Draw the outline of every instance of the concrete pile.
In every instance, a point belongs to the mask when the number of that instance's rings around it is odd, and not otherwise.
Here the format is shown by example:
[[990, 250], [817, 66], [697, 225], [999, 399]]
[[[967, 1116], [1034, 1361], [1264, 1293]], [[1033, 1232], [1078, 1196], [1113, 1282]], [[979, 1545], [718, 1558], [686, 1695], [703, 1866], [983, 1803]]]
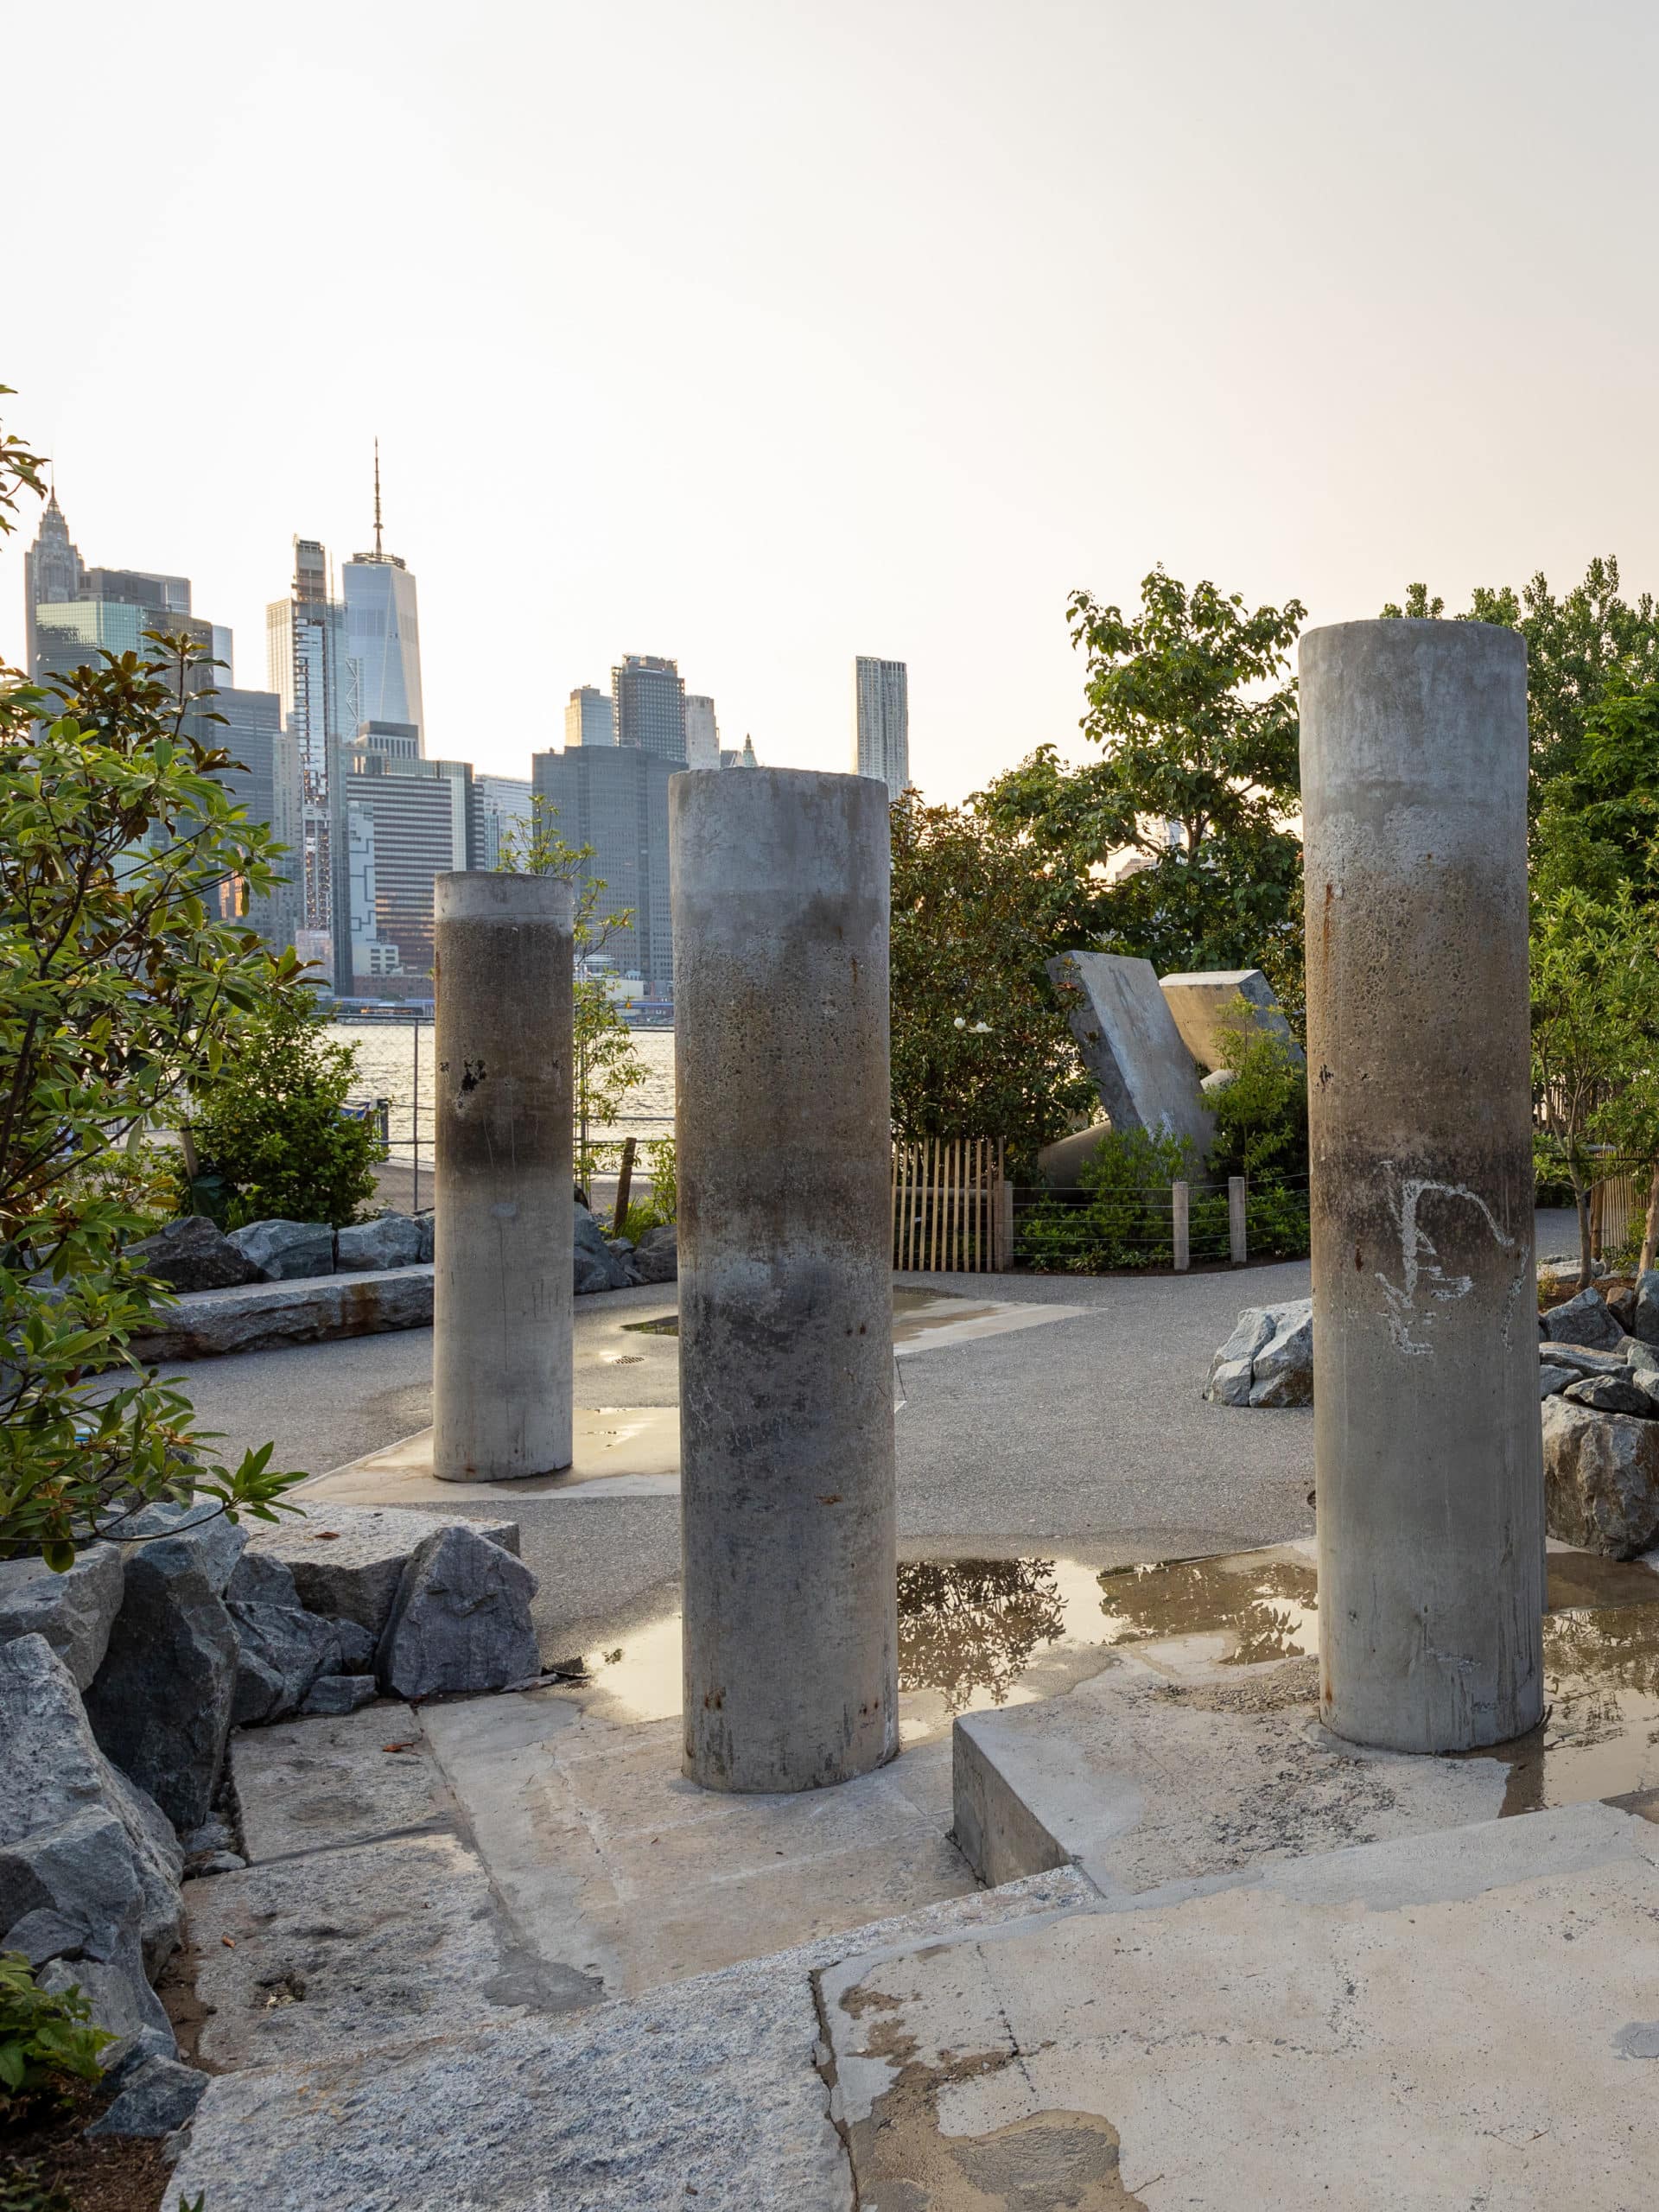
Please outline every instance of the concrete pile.
[[183, 1879], [242, 1868], [220, 1789], [231, 1729], [300, 1716], [346, 1714], [381, 1692], [418, 1698], [496, 1689], [536, 1679], [541, 1668], [529, 1611], [537, 1581], [518, 1559], [518, 1529], [512, 1522], [450, 1523], [432, 1514], [363, 1510], [285, 1520], [255, 1536], [202, 1506], [154, 1505], [126, 1523], [126, 1541], [91, 1545], [63, 1575], [31, 1559], [0, 1562], [0, 1950], [22, 1953], [45, 1990], [79, 1988], [115, 2042], [103, 2056], [105, 2080], [118, 2093], [94, 2133], [159, 2137], [189, 2120], [206, 2077], [183, 2064], [154, 1982], [181, 1940]]

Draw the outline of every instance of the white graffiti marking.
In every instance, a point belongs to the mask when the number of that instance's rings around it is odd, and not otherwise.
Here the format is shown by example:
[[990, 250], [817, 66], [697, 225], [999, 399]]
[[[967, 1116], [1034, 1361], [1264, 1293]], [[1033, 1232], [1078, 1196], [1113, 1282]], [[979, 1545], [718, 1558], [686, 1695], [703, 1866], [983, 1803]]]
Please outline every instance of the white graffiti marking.
[[[1436, 1247], [1420, 1219], [1420, 1205], [1426, 1196], [1437, 1195], [1466, 1202], [1478, 1208], [1499, 1249], [1512, 1253], [1520, 1249], [1516, 1240], [1503, 1230], [1484, 1199], [1465, 1185], [1421, 1178], [1402, 1179], [1389, 1203], [1400, 1231], [1403, 1277], [1398, 1284], [1379, 1271], [1376, 1275], [1389, 1306], [1389, 1329], [1397, 1350], [1411, 1357], [1432, 1357], [1434, 1348], [1427, 1335], [1437, 1316], [1436, 1308], [1465, 1297], [1474, 1286], [1468, 1275], [1449, 1276], [1440, 1266]], [[1506, 1303], [1505, 1339], [1515, 1291]]]

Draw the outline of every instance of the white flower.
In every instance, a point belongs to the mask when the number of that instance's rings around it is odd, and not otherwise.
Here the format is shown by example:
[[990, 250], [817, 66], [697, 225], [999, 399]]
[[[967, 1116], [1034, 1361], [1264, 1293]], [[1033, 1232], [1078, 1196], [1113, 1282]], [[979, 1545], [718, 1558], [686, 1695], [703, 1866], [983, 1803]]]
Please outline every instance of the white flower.
[[991, 1026], [986, 1022], [982, 1020], [973, 1025], [972, 1033], [982, 1035], [992, 1033]]
[[967, 1027], [965, 1017], [958, 1016], [955, 1018], [954, 1027], [959, 1030], [964, 1030]]

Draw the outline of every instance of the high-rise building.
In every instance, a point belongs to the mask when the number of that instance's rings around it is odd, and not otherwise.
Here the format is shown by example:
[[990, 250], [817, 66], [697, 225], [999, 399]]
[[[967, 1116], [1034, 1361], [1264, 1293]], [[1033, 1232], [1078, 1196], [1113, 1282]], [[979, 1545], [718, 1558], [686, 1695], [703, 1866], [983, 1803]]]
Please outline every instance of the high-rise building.
[[614, 700], [610, 696], [590, 685], [572, 689], [565, 711], [563, 740], [567, 747], [574, 746], [613, 746], [618, 742]]
[[720, 753], [718, 765], [722, 768], [755, 768], [759, 765], [751, 736], [746, 734], [742, 748], [725, 748]]
[[601, 947], [620, 973], [640, 975], [654, 996], [672, 995], [672, 931], [669, 899], [668, 787], [671, 777], [683, 770], [685, 762], [634, 744], [614, 747], [579, 747], [532, 756], [532, 786], [556, 815], [551, 826], [570, 844], [594, 848], [584, 873], [604, 884], [594, 913], [601, 926], [626, 909], [633, 915], [630, 925], [614, 928]]
[[684, 687], [675, 661], [650, 656], [629, 655], [612, 671], [613, 697], [615, 704], [616, 741], [621, 747], [634, 747], [684, 766], [687, 761]]
[[[208, 741], [229, 753], [232, 765], [220, 772], [219, 780], [251, 823], [269, 825], [280, 843], [291, 842], [283, 833], [295, 810], [284, 807], [278, 784], [293, 756], [283, 749], [280, 700], [274, 692], [221, 686], [208, 703], [222, 721], [210, 727]], [[220, 910], [223, 918], [244, 918], [274, 949], [292, 943], [296, 930], [302, 925], [297, 882], [283, 882], [273, 894], [248, 898], [244, 913], [244, 886], [238, 880], [221, 887]], [[288, 873], [283, 861], [277, 861], [278, 873]]]
[[34, 543], [25, 553], [26, 667], [32, 680], [40, 675], [35, 611], [40, 606], [73, 601], [80, 596], [84, 570], [78, 549], [71, 538], [53, 486]]
[[473, 785], [476, 811], [475, 854], [472, 865], [491, 871], [501, 866], [504, 836], [517, 835], [521, 837], [528, 831], [531, 818], [531, 784], [527, 780], [490, 774], [474, 774]]
[[334, 597], [327, 556], [321, 543], [296, 537], [294, 577], [289, 598], [267, 605], [268, 681], [281, 699], [285, 726], [296, 742], [301, 787], [300, 880], [303, 943], [336, 991], [352, 990], [348, 861], [344, 810], [341, 699], [345, 634], [343, 605]]
[[350, 732], [368, 720], [412, 724], [420, 734], [418, 752], [425, 751], [416, 579], [398, 556], [384, 551], [378, 440], [374, 452], [374, 550], [355, 555], [342, 569], [345, 645], [341, 709], [342, 728]]
[[696, 769], [715, 769], [721, 766], [721, 751], [714, 699], [706, 695], [687, 695], [684, 699], [684, 725], [687, 766]]
[[[148, 652], [147, 632], [187, 635], [207, 654], [222, 645], [226, 658], [230, 633], [192, 615], [190, 580], [179, 575], [86, 566], [72, 538], [53, 490], [35, 540], [25, 555], [26, 635], [29, 674], [35, 682], [61, 678], [77, 666], [96, 662], [99, 651]], [[205, 666], [196, 671], [193, 686], [200, 690], [213, 683], [215, 671]], [[204, 734], [194, 719], [189, 726], [196, 735]]]
[[855, 772], [885, 782], [891, 798], [896, 798], [909, 784], [907, 671], [905, 663], [861, 656], [855, 659]]
[[377, 988], [414, 997], [432, 997], [435, 880], [438, 873], [476, 866], [473, 832], [476, 812], [470, 763], [420, 758], [417, 731], [413, 724], [367, 722], [352, 747], [344, 813], [346, 829], [348, 947], [357, 985], [372, 977]]

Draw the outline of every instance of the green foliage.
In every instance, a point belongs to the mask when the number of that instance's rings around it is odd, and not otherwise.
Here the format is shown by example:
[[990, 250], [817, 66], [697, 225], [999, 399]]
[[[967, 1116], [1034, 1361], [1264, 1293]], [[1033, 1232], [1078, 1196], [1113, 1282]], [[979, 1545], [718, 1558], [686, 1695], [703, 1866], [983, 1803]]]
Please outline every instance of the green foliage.
[[1653, 916], [1637, 903], [1627, 882], [1609, 900], [1567, 887], [1535, 901], [1531, 943], [1532, 1052], [1535, 1086], [1542, 1105], [1543, 1127], [1536, 1143], [1539, 1179], [1565, 1179], [1571, 1185], [1580, 1218], [1581, 1281], [1589, 1281], [1592, 1271], [1589, 1189], [1598, 1173], [1596, 1149], [1604, 1146], [1637, 1161], [1659, 1158], [1659, 957]]
[[[1087, 655], [1085, 734], [1102, 751], [1098, 763], [1067, 768], [1046, 745], [982, 793], [980, 804], [995, 825], [1022, 838], [1067, 889], [1074, 925], [1069, 941], [1150, 958], [1160, 972], [1260, 964], [1294, 1020], [1301, 1008], [1300, 846], [1289, 824], [1299, 805], [1299, 728], [1294, 685], [1285, 675], [1305, 612], [1299, 601], [1246, 610], [1243, 599], [1203, 582], [1191, 591], [1160, 567], [1143, 580], [1141, 608], [1132, 617], [1077, 592], [1069, 606], [1073, 640]], [[1113, 885], [1102, 874], [1109, 859], [1129, 851], [1146, 864]]]
[[1306, 1176], [1308, 1161], [1308, 1124], [1306, 1072], [1282, 1038], [1255, 1025], [1249, 1005], [1241, 998], [1222, 1030], [1233, 1081], [1208, 1095], [1217, 1129], [1208, 1160], [1211, 1173], [1221, 1180], [1239, 1173], [1255, 1183]]
[[99, 2076], [99, 2053], [115, 2038], [92, 2024], [89, 2004], [77, 1988], [50, 1995], [37, 1987], [27, 1957], [20, 1952], [0, 1952], [0, 2119], [14, 2118], [24, 2102], [61, 2089], [70, 2078], [95, 2082]]
[[231, 1193], [225, 1226], [273, 1218], [349, 1224], [376, 1192], [373, 1168], [385, 1155], [374, 1126], [340, 1111], [357, 1078], [357, 1047], [332, 1040], [328, 1012], [308, 988], [303, 988], [238, 1020], [232, 1033], [232, 1046], [214, 1076], [198, 1086], [191, 1126], [204, 1175], [219, 1178]]
[[1063, 1134], [1094, 1097], [1043, 963], [1077, 937], [1072, 884], [1029, 844], [977, 809], [926, 805], [912, 790], [892, 808], [892, 918], [890, 982], [893, 1127], [899, 1140], [990, 1136], [1003, 1139], [1015, 1161], [1028, 1163], [1041, 1145]]
[[60, 2190], [42, 2180], [41, 2160], [0, 2158], [0, 2212], [76, 2212], [72, 2199]]
[[[1598, 557], [1590, 561], [1583, 581], [1558, 599], [1541, 571], [1518, 593], [1513, 587], [1477, 587], [1466, 612], [1455, 617], [1519, 629], [1527, 639], [1529, 660], [1529, 714], [1539, 794], [1554, 777], [1575, 767], [1588, 721], [1616, 671], [1622, 669], [1625, 681], [1642, 689], [1659, 680], [1659, 608], [1647, 593], [1630, 604], [1621, 596], [1618, 560]], [[1383, 617], [1440, 618], [1446, 603], [1419, 583], [1410, 586], [1403, 606], [1391, 603], [1382, 609]]]
[[[131, 1336], [153, 1325], [157, 1289], [122, 1257], [122, 1244], [152, 1226], [167, 1180], [143, 1147], [144, 1131], [175, 1117], [181, 1096], [217, 1071], [237, 1020], [294, 990], [300, 973], [291, 954], [276, 962], [240, 924], [215, 918], [227, 880], [255, 896], [272, 889], [279, 849], [232, 803], [218, 778], [230, 760], [185, 726], [204, 727], [191, 642], [156, 636], [150, 654], [109, 655], [42, 689], [0, 669], [0, 1558], [33, 1548], [59, 1569], [71, 1564], [77, 1546], [150, 1498], [204, 1490], [226, 1510], [267, 1517], [288, 1478], [270, 1471], [268, 1452], [247, 1455], [233, 1473], [209, 1459], [181, 1393], [151, 1380], [126, 1349]], [[10, 439], [0, 445], [0, 528], [29, 475]], [[111, 1394], [94, 1378], [109, 1369], [128, 1370]]]
[[577, 1180], [585, 1185], [599, 1170], [593, 1129], [616, 1122], [629, 1093], [647, 1081], [648, 1072], [633, 1042], [632, 1033], [601, 976], [582, 973], [584, 960], [601, 951], [614, 932], [632, 926], [632, 910], [600, 914], [607, 881], [588, 873], [594, 848], [569, 844], [556, 828], [557, 810], [537, 792], [531, 797], [529, 824], [505, 827], [499, 845], [498, 872], [553, 875], [572, 885], [575, 896], [574, 941], [577, 968], [574, 988], [574, 1075]]

